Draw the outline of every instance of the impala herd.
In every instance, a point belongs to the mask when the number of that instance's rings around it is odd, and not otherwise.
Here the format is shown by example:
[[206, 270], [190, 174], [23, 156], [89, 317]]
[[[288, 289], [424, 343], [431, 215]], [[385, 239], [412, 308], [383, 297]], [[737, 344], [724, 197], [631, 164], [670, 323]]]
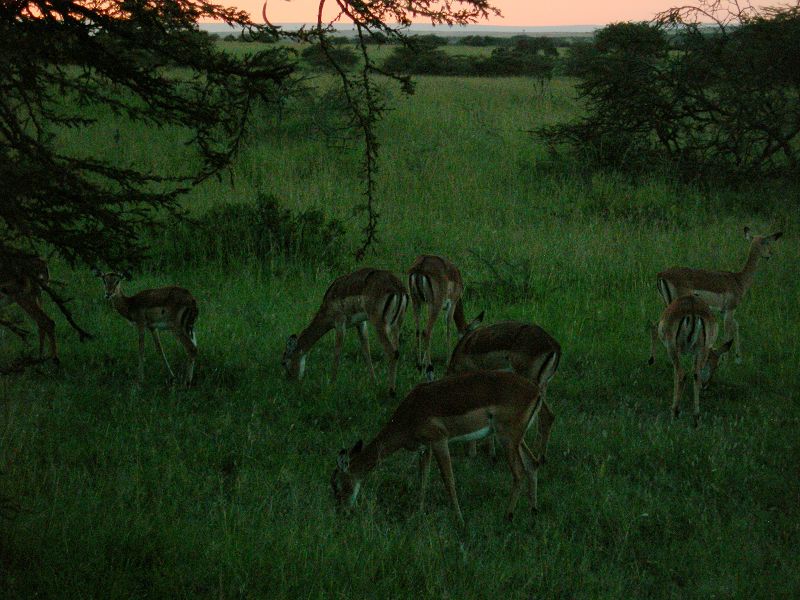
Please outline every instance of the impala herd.
[[[289, 378], [302, 379], [309, 351], [330, 329], [336, 330], [331, 380], [336, 379], [346, 328], [356, 327], [371, 380], [377, 381], [369, 350], [368, 322], [373, 327], [388, 360], [388, 393], [395, 396], [400, 332], [409, 300], [414, 314], [417, 364], [427, 380], [404, 397], [387, 423], [368, 445], [358, 441], [351, 450], [341, 450], [331, 482], [338, 505], [353, 506], [364, 478], [383, 458], [402, 448], [420, 452], [420, 505], [424, 501], [430, 459], [434, 455], [459, 521], [463, 521], [453, 478], [449, 445], [450, 441], [468, 441], [470, 456], [475, 454], [475, 442], [483, 438], [500, 441], [514, 480], [506, 515], [511, 518], [526, 478], [532, 509], [536, 509], [537, 473], [544, 460], [555, 415], [546, 400], [546, 390], [559, 365], [562, 350], [558, 342], [538, 325], [510, 321], [481, 326], [484, 312], [468, 323], [463, 308], [464, 283], [459, 268], [442, 256], [422, 255], [408, 268], [406, 285], [390, 271], [366, 267], [335, 279], [324, 294], [320, 308], [303, 331], [288, 338], [281, 362]], [[651, 365], [657, 338], [663, 343], [674, 367], [673, 417], [677, 417], [686, 374], [681, 364], [681, 355], [692, 356], [693, 404], [694, 426], [698, 426], [700, 389], [710, 381], [722, 355], [733, 347], [737, 363], [741, 361], [739, 327], [733, 315], [754, 278], [760, 259], [769, 259], [771, 246], [783, 233], [754, 237], [746, 227], [743, 233], [751, 243], [748, 258], [741, 272], [727, 272], [675, 267], [657, 274], [657, 288], [666, 306], [658, 322], [651, 327]], [[197, 302], [188, 290], [173, 286], [144, 290], [127, 297], [121, 289], [129, 274], [96, 270], [92, 271], [102, 281], [106, 297], [119, 314], [137, 327], [140, 382], [144, 375], [143, 363], [145, 330], [149, 330], [171, 376], [175, 377], [161, 345], [158, 330], [170, 330], [187, 351], [188, 361], [184, 382], [191, 385], [197, 353], [194, 325], [198, 315]], [[51, 360], [58, 361], [54, 324], [42, 308], [40, 289], [50, 280], [47, 265], [42, 259], [30, 259], [20, 267], [0, 270], [0, 307], [15, 303], [36, 322], [39, 333], [39, 356], [43, 356], [45, 339], [49, 340]], [[447, 345], [450, 349], [450, 320], [454, 322], [458, 337], [443, 378], [435, 381], [430, 347], [433, 328], [441, 313], [445, 315]], [[537, 417], [539, 434], [535, 453], [526, 446], [525, 433]], [[714, 349], [720, 328], [712, 310], [720, 312], [726, 341]]]

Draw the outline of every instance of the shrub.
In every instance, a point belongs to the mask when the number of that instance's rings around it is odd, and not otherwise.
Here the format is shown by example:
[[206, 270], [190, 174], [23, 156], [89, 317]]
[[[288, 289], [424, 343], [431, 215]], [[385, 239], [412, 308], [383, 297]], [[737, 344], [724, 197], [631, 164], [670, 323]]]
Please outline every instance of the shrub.
[[338, 265], [339, 257], [349, 254], [344, 248], [345, 228], [339, 220], [327, 218], [321, 210], [311, 209], [295, 213], [280, 206], [275, 196], [259, 193], [254, 204], [223, 203], [212, 208], [196, 219], [177, 222], [162, 232], [159, 240], [154, 242], [153, 260], [161, 265], [169, 265], [174, 267], [195, 266], [211, 261], [226, 264], [240, 264], [250, 259], [264, 261], [276, 259], [301, 260], [306, 263], [319, 263], [334, 267]]
[[[332, 69], [333, 67], [327, 54], [323, 50], [320, 44], [312, 44], [303, 49], [301, 53], [302, 59], [311, 66], [318, 69]], [[350, 68], [356, 65], [358, 61], [358, 57], [354, 50], [349, 46], [345, 46], [340, 43], [335, 43], [327, 50], [331, 57], [341, 68]]]

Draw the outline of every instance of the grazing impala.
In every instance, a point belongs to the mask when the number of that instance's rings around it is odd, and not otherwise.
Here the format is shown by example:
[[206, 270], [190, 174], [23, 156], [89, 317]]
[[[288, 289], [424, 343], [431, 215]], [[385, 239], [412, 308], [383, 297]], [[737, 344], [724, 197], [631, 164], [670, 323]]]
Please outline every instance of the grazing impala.
[[336, 279], [325, 292], [321, 306], [309, 325], [299, 335], [291, 335], [288, 339], [282, 361], [289, 377], [299, 379], [303, 376], [307, 354], [317, 341], [331, 329], [335, 329], [335, 343], [332, 374], [332, 381], [336, 379], [344, 335], [347, 327], [356, 326], [360, 338], [362, 350], [373, 383], [376, 379], [370, 355], [367, 322], [372, 324], [389, 360], [389, 393], [395, 396], [397, 369], [399, 354], [399, 334], [408, 301], [407, 293], [401, 281], [392, 272], [370, 268], [363, 268]]
[[771, 255], [771, 244], [782, 236], [781, 230], [766, 236], [752, 236], [749, 227], [744, 227], [745, 238], [751, 241], [748, 259], [740, 272], [715, 271], [682, 267], [674, 267], [659, 273], [657, 283], [659, 292], [667, 306], [680, 296], [696, 295], [702, 299], [712, 308], [721, 311], [726, 339], [733, 339], [736, 359], [736, 363], [741, 362], [738, 321], [733, 316], [744, 295], [753, 283], [755, 272], [761, 258], [769, 259]]
[[186, 386], [191, 384], [198, 351], [194, 328], [198, 313], [196, 300], [188, 290], [180, 287], [172, 286], [143, 290], [132, 296], [126, 296], [122, 290], [122, 281], [130, 278], [129, 274], [113, 272], [104, 273], [95, 268], [91, 272], [102, 279], [105, 290], [105, 294], [119, 314], [136, 326], [138, 333], [139, 365], [139, 382], [144, 380], [144, 345], [145, 329], [150, 330], [155, 346], [160, 352], [171, 376], [175, 378], [160, 341], [158, 330], [170, 330], [184, 347], [189, 358], [185, 380]]
[[426, 485], [432, 453], [436, 458], [441, 475], [449, 494], [459, 521], [463, 521], [454, 482], [448, 442], [478, 439], [494, 433], [504, 442], [513, 479], [513, 485], [506, 515], [511, 518], [519, 497], [523, 477], [527, 476], [532, 509], [536, 510], [538, 460], [525, 444], [524, 436], [542, 403], [538, 386], [513, 373], [490, 371], [476, 371], [418, 385], [406, 397], [374, 440], [365, 446], [359, 440], [350, 451], [340, 451], [331, 482], [337, 504], [350, 506], [354, 504], [363, 479], [382, 459], [403, 448], [412, 451], [427, 447], [420, 457], [420, 508], [424, 505]]
[[39, 339], [39, 359], [43, 358], [45, 338], [49, 340], [50, 352], [50, 359], [57, 365], [59, 361], [55, 336], [55, 323], [42, 308], [42, 286], [47, 286], [50, 279], [49, 271], [45, 261], [37, 257], [29, 257], [22, 259], [16, 259], [14, 266], [0, 265], [0, 308], [15, 303], [27, 314], [33, 319], [37, 326]]
[[652, 329], [650, 365], [654, 362], [656, 339], [660, 338], [673, 362], [674, 372], [674, 390], [672, 408], [673, 417], [677, 418], [680, 412], [679, 403], [685, 379], [685, 372], [680, 362], [681, 355], [691, 355], [693, 359], [694, 425], [698, 426], [700, 413], [699, 402], [700, 388], [707, 385], [718, 365], [720, 356], [731, 348], [732, 339], [716, 351], [712, 347], [718, 333], [718, 325], [707, 303], [697, 296], [683, 296], [674, 300], [665, 308], [659, 321]]
[[[419, 368], [425, 368], [428, 379], [432, 379], [433, 369], [430, 350], [432, 330], [437, 319], [441, 312], [445, 311], [446, 332], [448, 353], [450, 348], [450, 323], [451, 319], [455, 322], [459, 339], [466, 333], [480, 324], [484, 315], [483, 311], [478, 317], [468, 324], [465, 319], [462, 301], [463, 281], [459, 270], [454, 264], [444, 257], [433, 255], [419, 255], [408, 271], [408, 280], [414, 314], [417, 355], [417, 364]], [[426, 305], [428, 306], [428, 317], [424, 330], [420, 330], [420, 315]]]
[[[544, 463], [547, 445], [555, 416], [546, 400], [547, 385], [557, 370], [561, 355], [561, 348], [558, 342], [539, 326], [513, 321], [509, 321], [486, 326], [479, 327], [468, 333], [459, 341], [454, 350], [447, 371], [448, 375], [477, 370], [503, 370], [512, 371], [526, 378], [541, 389], [542, 406], [538, 419], [539, 440], [537, 450], [540, 463]], [[469, 455], [475, 455], [475, 441], [470, 441], [469, 446]]]

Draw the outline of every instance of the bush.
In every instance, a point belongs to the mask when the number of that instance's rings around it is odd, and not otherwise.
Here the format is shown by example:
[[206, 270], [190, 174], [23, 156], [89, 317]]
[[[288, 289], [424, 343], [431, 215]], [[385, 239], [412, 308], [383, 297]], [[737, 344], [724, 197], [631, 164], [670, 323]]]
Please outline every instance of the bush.
[[334, 267], [338, 266], [339, 258], [349, 254], [344, 248], [345, 228], [339, 220], [326, 218], [323, 211], [312, 209], [294, 213], [280, 206], [275, 197], [260, 192], [254, 204], [226, 203], [213, 207], [197, 219], [177, 222], [162, 232], [161, 239], [154, 242], [153, 260], [161, 266], [168, 265], [175, 267], [196, 266], [212, 261], [228, 265], [239, 264], [250, 259], [265, 261], [277, 258], [287, 260], [301, 260], [305, 263], [319, 263]]
[[[332, 69], [333, 67], [327, 54], [323, 50], [320, 44], [312, 44], [303, 49], [301, 53], [302, 59], [311, 66], [318, 69]], [[333, 60], [342, 68], [350, 68], [356, 65], [358, 61], [358, 57], [354, 50], [349, 46], [345, 46], [340, 43], [335, 43], [329, 48], [328, 52]]]
[[[669, 169], [688, 180], [698, 179], [744, 182], [753, 177], [775, 176], [792, 179], [800, 172], [800, 57], [800, 7], [768, 10], [764, 16], [743, 18], [737, 26], [713, 35], [697, 24], [686, 24], [673, 14], [664, 24], [618, 23], [598, 31], [593, 46], [574, 46], [564, 72], [579, 77], [578, 92], [587, 109], [586, 115], [570, 123], [541, 128], [537, 132], [555, 149], [563, 143], [579, 158], [599, 167], [638, 172]], [[673, 37], [666, 36], [665, 27], [675, 26]]]

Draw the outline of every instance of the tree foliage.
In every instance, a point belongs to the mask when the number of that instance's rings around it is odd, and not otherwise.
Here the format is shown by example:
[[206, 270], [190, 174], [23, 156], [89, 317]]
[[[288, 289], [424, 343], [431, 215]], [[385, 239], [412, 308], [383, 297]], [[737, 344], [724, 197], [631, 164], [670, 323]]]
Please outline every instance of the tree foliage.
[[567, 72], [579, 77], [578, 94], [587, 106], [587, 116], [568, 124], [540, 129], [538, 133], [554, 146], [564, 142], [586, 158], [621, 169], [646, 169], [654, 165], [670, 165], [687, 177], [709, 176], [743, 178], [761, 174], [797, 174], [800, 136], [800, 9], [797, 5], [761, 11], [715, 0], [665, 12], [653, 23], [623, 23], [611, 25], [598, 32], [591, 47], [581, 47], [568, 63]]
[[[374, 241], [377, 219], [374, 177], [378, 148], [375, 126], [384, 109], [373, 76], [386, 73], [373, 62], [366, 45], [378, 35], [404, 42], [403, 30], [387, 23], [409, 24], [412, 18], [425, 18], [435, 24], [467, 23], [496, 12], [485, 0], [384, 0], [365, 3], [337, 0], [339, 18], [354, 22], [362, 58], [362, 69], [352, 75], [332, 55], [333, 22], [323, 22], [325, 0], [321, 2], [316, 27], [294, 31], [254, 24], [247, 13], [201, 0], [158, 2], [145, 0], [8, 0], [0, 3], [0, 184], [4, 200], [0, 204], [0, 260], [7, 265], [22, 264], [18, 257], [57, 252], [69, 261], [99, 262], [130, 267], [145, 255], [141, 232], [161, 216], [180, 213], [179, 195], [207, 177], [221, 174], [241, 147], [255, 103], [279, 104], [290, 91], [294, 68], [293, 54], [277, 43], [252, 55], [236, 56], [220, 50], [213, 37], [199, 32], [198, 19], [214, 20], [241, 27], [250, 39], [299, 39], [316, 41], [338, 74], [354, 127], [363, 136], [367, 223], [362, 252]], [[95, 122], [110, 111], [136, 126], [180, 130], [187, 153], [183, 172], [166, 172], [136, 164], [114, 164], [88, 147], [70, 150], [62, 142], [64, 131], [87, 133]], [[410, 81], [397, 77], [410, 92]], [[122, 132], [113, 142], [125, 144]]]
[[[216, 173], [228, 165], [239, 146], [252, 103], [259, 97], [270, 101], [293, 71], [285, 51], [275, 47], [240, 59], [218, 51], [211, 37], [200, 33], [195, 22], [200, 16], [248, 26], [247, 14], [200, 1], [166, 2], [96, 2], [53, 0], [17, 0], [0, 4], [0, 182], [5, 200], [0, 204], [0, 258], [7, 262], [20, 254], [38, 254], [53, 248], [69, 261], [82, 260], [128, 265], [142, 258], [141, 230], [160, 213], [179, 213], [178, 195], [192, 185]], [[86, 131], [96, 122], [98, 106], [139, 124], [157, 127], [172, 125], [180, 128], [195, 157], [182, 173], [160, 172], [130, 165], [113, 164], [102, 157], [64, 150], [59, 137], [65, 128]]]

